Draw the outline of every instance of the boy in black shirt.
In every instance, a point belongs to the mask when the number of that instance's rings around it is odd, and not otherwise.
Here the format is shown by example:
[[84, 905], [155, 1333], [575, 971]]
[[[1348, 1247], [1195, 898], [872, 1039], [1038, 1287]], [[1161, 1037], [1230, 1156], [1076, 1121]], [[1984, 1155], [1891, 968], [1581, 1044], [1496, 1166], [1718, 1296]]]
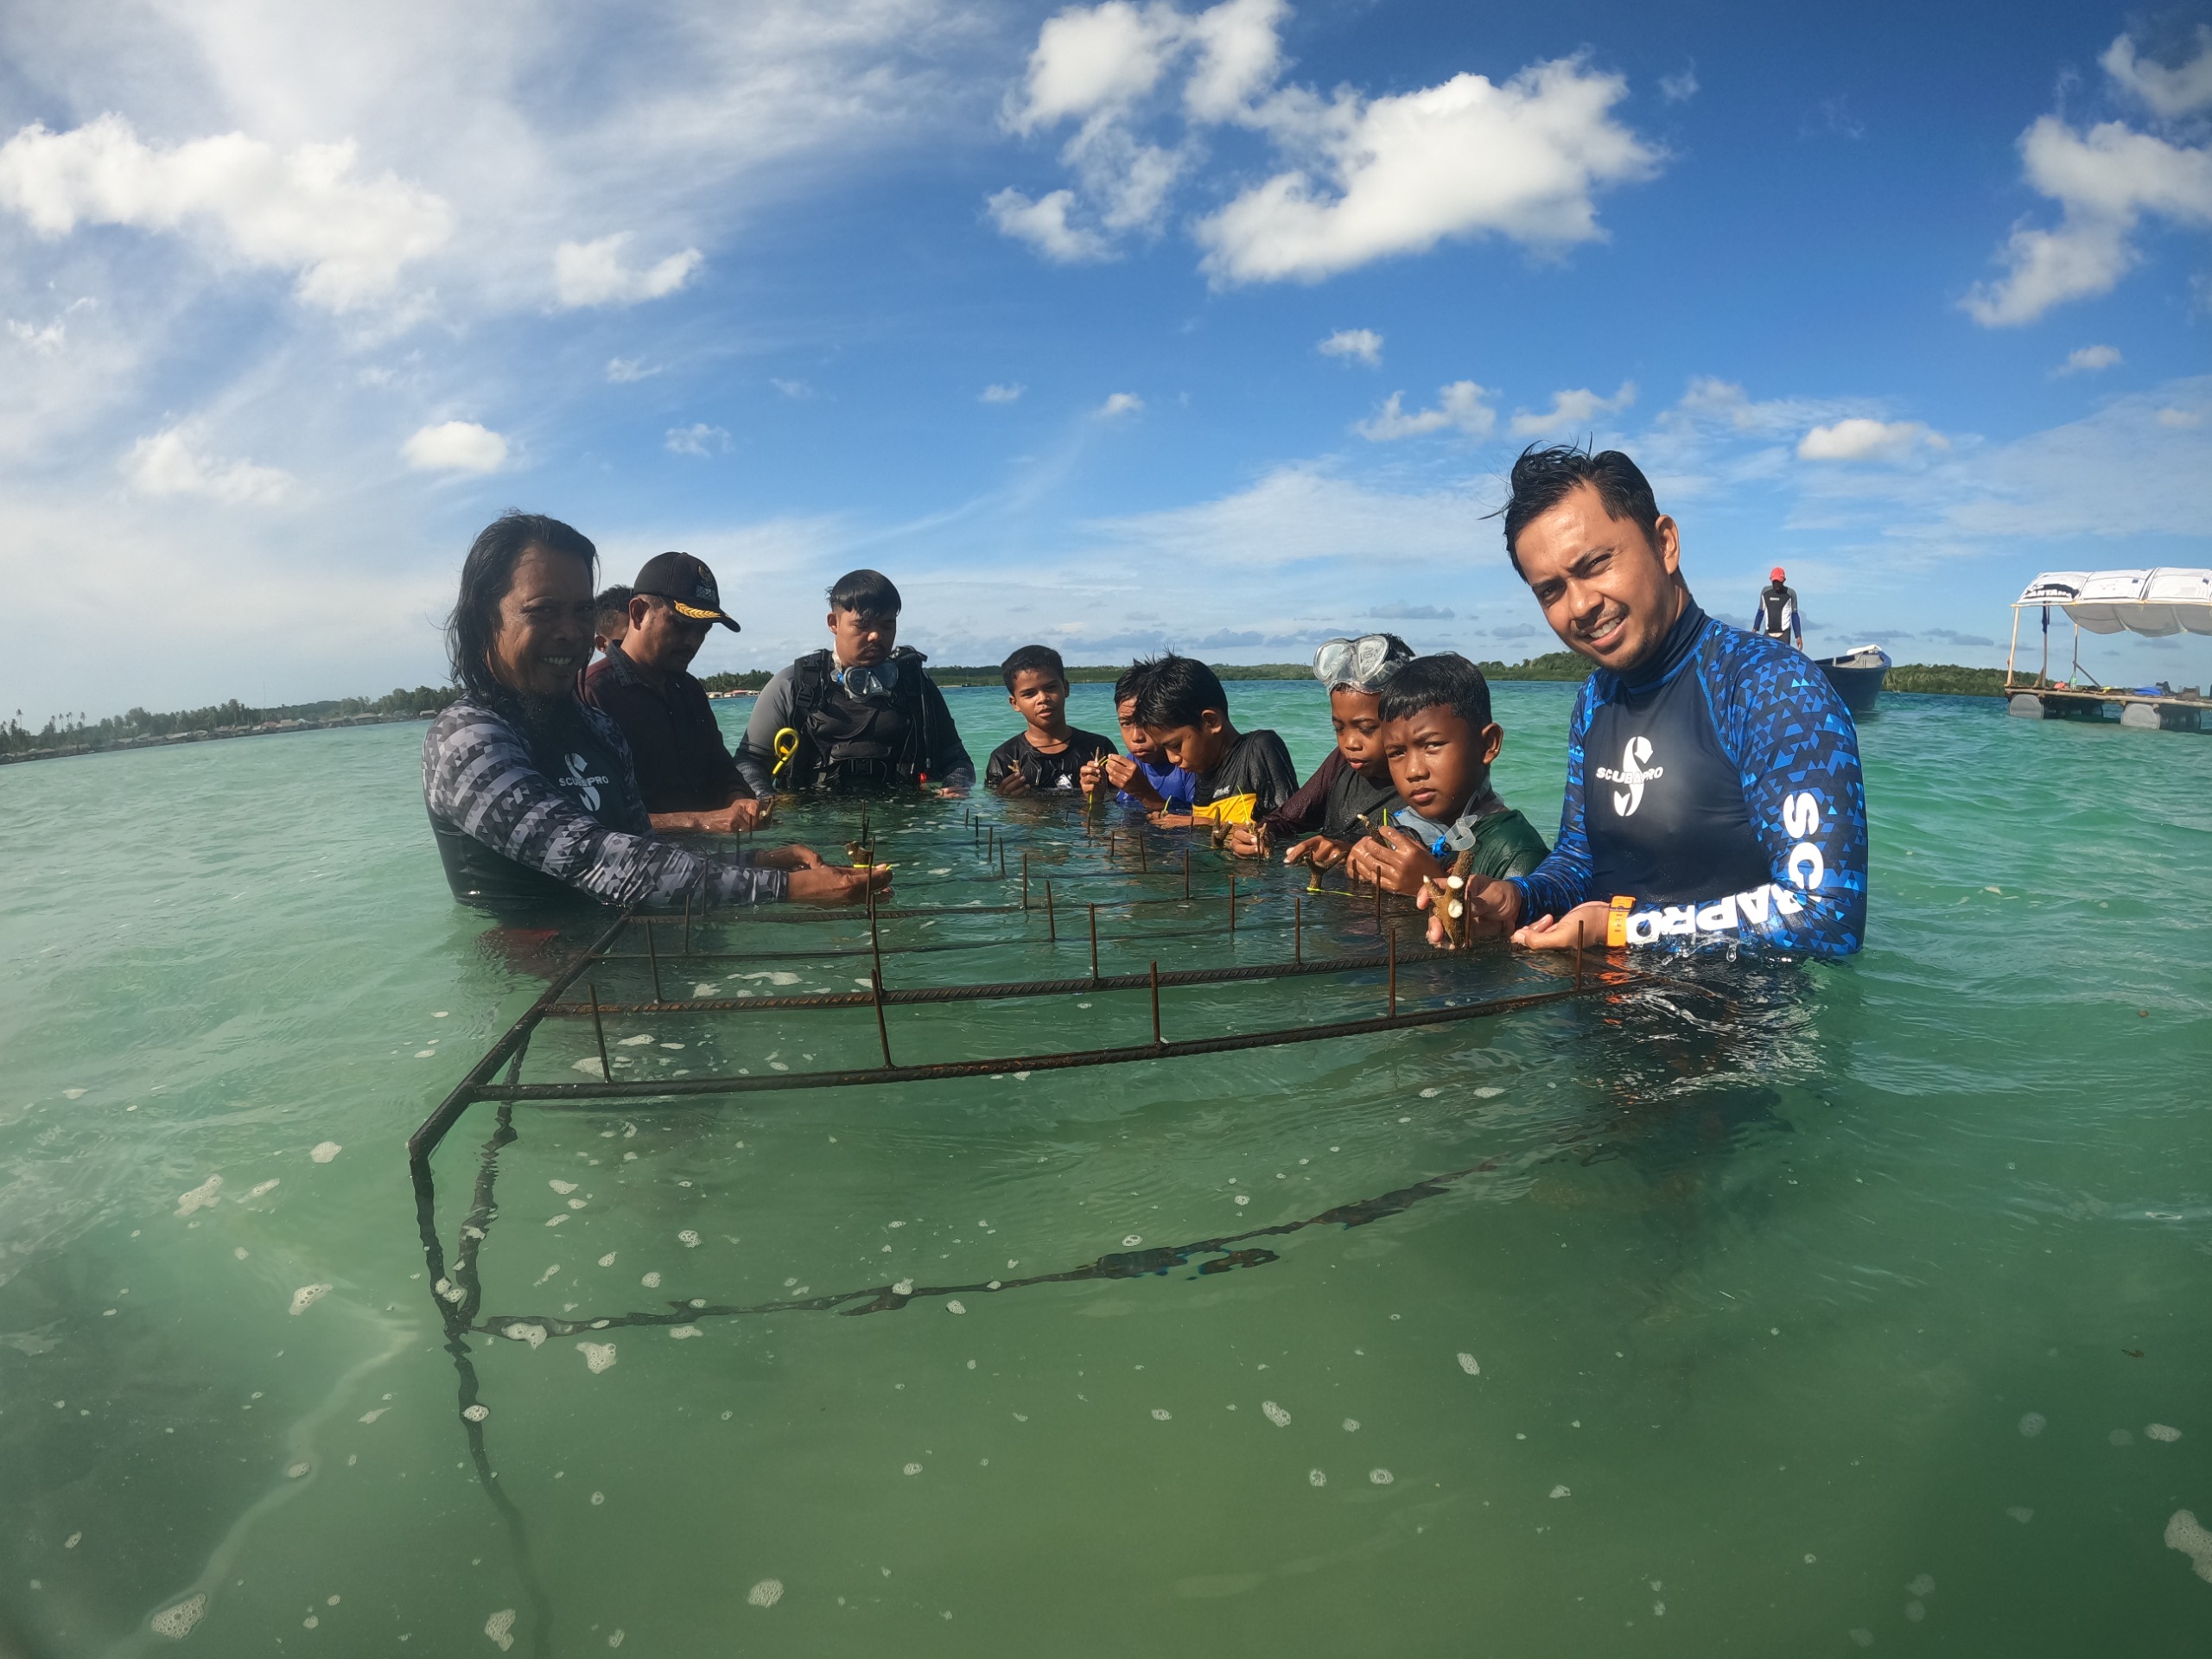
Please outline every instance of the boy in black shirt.
[[1150, 671], [1140, 688], [1136, 716], [1154, 744], [1194, 778], [1193, 807], [1188, 819], [1161, 815], [1159, 823], [1248, 823], [1278, 811], [1299, 785], [1287, 747], [1272, 729], [1239, 734], [1228, 717], [1226, 696], [1217, 677], [1205, 664], [1170, 652], [1145, 664]]
[[1040, 645], [1018, 648], [1001, 665], [1010, 704], [1024, 715], [1026, 729], [997, 747], [988, 759], [985, 787], [1006, 795], [1079, 790], [1082, 771], [1089, 764], [1116, 753], [1113, 740], [1070, 727], [1064, 715], [1068, 690], [1064, 662], [1058, 653]]

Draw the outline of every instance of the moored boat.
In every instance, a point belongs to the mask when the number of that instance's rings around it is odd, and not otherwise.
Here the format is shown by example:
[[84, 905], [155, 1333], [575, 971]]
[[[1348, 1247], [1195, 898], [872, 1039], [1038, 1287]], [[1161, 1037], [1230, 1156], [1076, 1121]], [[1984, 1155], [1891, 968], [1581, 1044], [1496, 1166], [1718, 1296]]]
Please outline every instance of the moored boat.
[[1887, 672], [1893, 664], [1890, 657], [1881, 647], [1869, 644], [1835, 657], [1815, 660], [1854, 715], [1863, 715], [1874, 711]]

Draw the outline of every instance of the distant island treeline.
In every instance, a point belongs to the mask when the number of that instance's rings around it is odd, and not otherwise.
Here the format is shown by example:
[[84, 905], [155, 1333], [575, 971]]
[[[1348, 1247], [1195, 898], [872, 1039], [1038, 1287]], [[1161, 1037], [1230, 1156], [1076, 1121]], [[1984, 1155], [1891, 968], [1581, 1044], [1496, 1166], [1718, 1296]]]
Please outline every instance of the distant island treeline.
[[[0, 763], [276, 733], [429, 718], [458, 695], [455, 688], [423, 686], [372, 698], [350, 697], [261, 709], [234, 700], [199, 709], [156, 713], [139, 707], [93, 722], [85, 715], [51, 716], [35, 731], [22, 723], [21, 712], [0, 725]], [[1988, 696], [2003, 695], [2005, 671], [1949, 664], [1898, 664], [1890, 671], [1885, 688], [1891, 692]], [[1587, 664], [1573, 652], [1556, 651], [1510, 664], [1490, 660], [1480, 664], [1487, 677], [1499, 681], [1579, 681], [1588, 672]], [[1305, 664], [1212, 664], [1223, 680], [1289, 681], [1309, 679], [1313, 671]], [[1002, 683], [998, 666], [931, 666], [928, 673], [942, 687], [990, 686]], [[711, 694], [758, 690], [772, 677], [770, 670], [709, 675], [702, 682]], [[1070, 666], [1069, 680], [1079, 683], [1112, 683], [1126, 664]]]

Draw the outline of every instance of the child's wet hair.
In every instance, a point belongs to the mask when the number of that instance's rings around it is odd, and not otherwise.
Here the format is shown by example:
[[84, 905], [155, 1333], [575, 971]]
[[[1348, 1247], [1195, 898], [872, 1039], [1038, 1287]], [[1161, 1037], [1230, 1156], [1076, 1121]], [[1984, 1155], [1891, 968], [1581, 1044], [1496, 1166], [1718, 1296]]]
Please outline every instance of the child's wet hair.
[[1427, 709], [1440, 706], [1451, 708], [1478, 733], [1492, 722], [1491, 691], [1486, 678], [1474, 663], [1456, 652], [1446, 652], [1417, 658], [1400, 670], [1382, 689], [1380, 718], [1386, 722], [1406, 719]]
[[1135, 667], [1147, 672], [1136, 692], [1136, 717], [1139, 723], [1159, 729], [1197, 725], [1204, 711], [1210, 709], [1227, 714], [1227, 698], [1218, 678], [1209, 666], [1198, 660], [1171, 652], [1140, 662]]
[[902, 600], [898, 589], [889, 578], [874, 569], [861, 569], [843, 575], [829, 588], [827, 595], [832, 612], [850, 612], [870, 617], [897, 616], [902, 610]]
[[1066, 675], [1063, 658], [1058, 652], [1039, 644], [1020, 647], [1008, 656], [1001, 664], [1002, 677], [1009, 696], [1014, 691], [1017, 677], [1024, 671], [1043, 671], [1065, 685]]
[[1114, 697], [1117, 713], [1122, 704], [1139, 701], [1143, 689], [1150, 676], [1152, 665], [1149, 659], [1141, 659], [1135, 662], [1116, 678], [1114, 689]]

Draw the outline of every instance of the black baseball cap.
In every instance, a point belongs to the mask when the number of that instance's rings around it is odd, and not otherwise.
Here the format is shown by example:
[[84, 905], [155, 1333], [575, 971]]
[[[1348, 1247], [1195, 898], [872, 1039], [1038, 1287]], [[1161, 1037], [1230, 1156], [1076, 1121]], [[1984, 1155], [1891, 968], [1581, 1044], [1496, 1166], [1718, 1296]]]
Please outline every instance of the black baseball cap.
[[681, 615], [691, 620], [719, 622], [736, 632], [741, 626], [721, 609], [715, 576], [704, 563], [687, 552], [670, 551], [655, 556], [642, 567], [632, 587], [636, 594], [664, 598]]

